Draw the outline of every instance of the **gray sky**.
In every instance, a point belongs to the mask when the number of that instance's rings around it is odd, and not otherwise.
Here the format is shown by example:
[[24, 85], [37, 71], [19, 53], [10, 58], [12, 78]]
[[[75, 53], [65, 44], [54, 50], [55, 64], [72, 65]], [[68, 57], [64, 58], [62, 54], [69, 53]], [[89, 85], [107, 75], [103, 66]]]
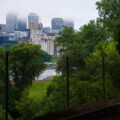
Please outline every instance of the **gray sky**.
[[75, 25], [76, 30], [77, 29], [81, 26], [88, 23], [89, 21], [89, 20], [93, 19], [95, 20], [97, 18], [98, 14], [96, 8], [95, 2], [99, 0], [0, 0], [0, 23], [6, 23], [6, 14], [9, 12], [15, 12], [20, 15], [18, 16], [23, 16], [27, 18], [28, 13], [33, 12], [37, 13], [42, 19], [42, 22], [44, 26], [51, 26], [51, 19], [55, 17], [61, 17], [65, 19], [69, 19], [74, 21]]

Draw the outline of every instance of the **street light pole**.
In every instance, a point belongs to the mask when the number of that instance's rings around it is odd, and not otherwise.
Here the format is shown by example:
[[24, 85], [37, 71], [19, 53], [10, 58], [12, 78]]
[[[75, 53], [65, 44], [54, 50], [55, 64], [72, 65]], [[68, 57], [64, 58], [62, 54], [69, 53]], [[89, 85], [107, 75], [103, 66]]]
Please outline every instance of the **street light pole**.
[[6, 73], [5, 86], [5, 103], [6, 115], [5, 114], [6, 120], [8, 120], [8, 90], [9, 82], [8, 69], [8, 59], [9, 51], [6, 51]]

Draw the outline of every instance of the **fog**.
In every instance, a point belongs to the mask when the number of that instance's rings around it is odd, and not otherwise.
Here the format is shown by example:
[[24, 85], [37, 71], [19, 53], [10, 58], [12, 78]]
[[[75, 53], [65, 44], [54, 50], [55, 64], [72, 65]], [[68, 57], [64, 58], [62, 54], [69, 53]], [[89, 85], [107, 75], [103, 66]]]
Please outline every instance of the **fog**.
[[43, 25], [46, 26], [51, 26], [51, 19], [55, 17], [61, 17], [65, 19], [69, 19], [73, 21], [74, 21], [75, 25], [76, 30], [77, 29], [81, 26], [89, 22], [89, 20], [94, 19], [96, 19], [98, 15], [95, 4], [97, 0], [0, 0], [0, 24], [3, 23], [5, 24], [6, 22], [6, 14], [9, 12], [13, 12], [17, 14], [18, 14], [19, 17], [25, 17], [27, 21], [27, 16], [30, 12], [34, 12], [38, 14], [41, 17]]

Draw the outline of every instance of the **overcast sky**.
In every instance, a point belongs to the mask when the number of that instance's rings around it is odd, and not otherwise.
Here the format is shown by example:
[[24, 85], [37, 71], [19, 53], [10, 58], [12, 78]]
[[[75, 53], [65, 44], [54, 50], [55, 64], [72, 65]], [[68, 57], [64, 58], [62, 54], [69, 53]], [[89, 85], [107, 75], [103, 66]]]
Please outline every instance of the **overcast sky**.
[[61, 17], [65, 19], [69, 19], [74, 21], [75, 25], [76, 30], [77, 29], [81, 26], [88, 23], [89, 21], [89, 20], [93, 19], [95, 20], [97, 18], [98, 14], [96, 8], [95, 2], [99, 0], [0, 0], [0, 24], [5, 24], [6, 22], [6, 14], [9, 12], [15, 12], [20, 15], [18, 16], [26, 17], [27, 20], [27, 17], [28, 13], [33, 12], [37, 13], [41, 18], [44, 26], [51, 26], [51, 19], [55, 17]]

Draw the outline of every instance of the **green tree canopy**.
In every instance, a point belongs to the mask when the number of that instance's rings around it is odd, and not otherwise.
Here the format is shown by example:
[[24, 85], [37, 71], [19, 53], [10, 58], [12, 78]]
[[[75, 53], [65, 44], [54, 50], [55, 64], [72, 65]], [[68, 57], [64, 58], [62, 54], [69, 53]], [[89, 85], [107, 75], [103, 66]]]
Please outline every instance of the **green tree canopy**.
[[108, 23], [110, 25], [109, 23], [115, 22], [120, 19], [120, 0], [101, 0], [96, 3], [99, 15], [101, 20], [107, 24]]
[[5, 52], [3, 48], [1, 46], [0, 49], [0, 81], [4, 81], [5, 77]]
[[99, 15], [99, 18], [100, 20], [109, 31], [110, 32], [111, 32], [113, 39], [118, 42], [117, 47], [119, 51], [120, 54], [120, 0], [100, 0], [100, 1], [96, 3]]
[[108, 86], [109, 86], [111, 82], [114, 87], [115, 88], [120, 89], [120, 78], [119, 74], [120, 70], [119, 67], [120, 69], [120, 56], [118, 50], [116, 49], [116, 45], [117, 43], [113, 41], [111, 42], [103, 43], [101, 42], [98, 44], [97, 45], [94, 52], [88, 57], [87, 56], [86, 63], [87, 66], [86, 67], [90, 69], [88, 70], [92, 72], [91, 76], [90, 74], [89, 76], [90, 80], [96, 81], [101, 79], [102, 81], [102, 58], [104, 52], [105, 57], [104, 55], [105, 61], [105, 69], [106, 83], [108, 80]]
[[48, 54], [48, 53], [44, 51], [44, 55], [43, 58], [44, 62], [51, 62], [52, 56]]
[[14, 45], [17, 45], [13, 43], [3, 43], [2, 45], [1, 43], [1, 47], [2, 47], [6, 50], [10, 50], [8, 49]]
[[10, 71], [10, 75], [14, 81], [16, 86], [21, 90], [23, 90], [30, 85], [31, 85], [33, 80], [35, 80], [36, 75], [37, 76], [44, 70], [45, 66], [44, 62], [43, 61], [43, 51], [41, 49], [40, 45], [36, 45], [30, 44], [21, 43], [19, 44], [18, 44], [10, 48], [9, 57]]
[[70, 66], [72, 67], [70, 71], [73, 73], [73, 71], [79, 71], [79, 69], [83, 69], [83, 68], [85, 65], [84, 57], [85, 59], [89, 54], [93, 52], [97, 43], [100, 41], [104, 41], [108, 39], [108, 35], [106, 31], [105, 31], [103, 27], [99, 22], [100, 21], [94, 22], [96, 21], [91, 21], [86, 25], [82, 26], [78, 32], [74, 32], [73, 28], [65, 27], [63, 31], [61, 31], [55, 41], [56, 46], [59, 48], [59, 52], [61, 56], [62, 59], [58, 62], [58, 66], [57, 70], [60, 71], [62, 71], [62, 73], [65, 73], [66, 68], [66, 57], [69, 57], [70, 59]]

